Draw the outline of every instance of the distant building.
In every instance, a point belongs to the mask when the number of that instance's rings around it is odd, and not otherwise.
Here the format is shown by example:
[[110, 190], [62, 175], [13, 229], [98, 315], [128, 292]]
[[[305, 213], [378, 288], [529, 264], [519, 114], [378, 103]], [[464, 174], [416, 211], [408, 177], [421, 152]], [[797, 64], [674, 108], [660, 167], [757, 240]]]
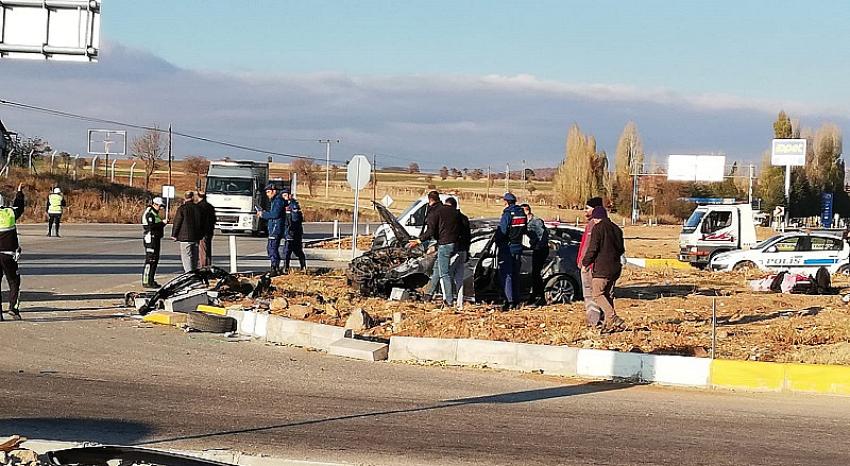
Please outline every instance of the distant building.
[[0, 121], [0, 158], [4, 161], [6, 160], [9, 152], [11, 151], [13, 144], [12, 134], [8, 132], [1, 120]]

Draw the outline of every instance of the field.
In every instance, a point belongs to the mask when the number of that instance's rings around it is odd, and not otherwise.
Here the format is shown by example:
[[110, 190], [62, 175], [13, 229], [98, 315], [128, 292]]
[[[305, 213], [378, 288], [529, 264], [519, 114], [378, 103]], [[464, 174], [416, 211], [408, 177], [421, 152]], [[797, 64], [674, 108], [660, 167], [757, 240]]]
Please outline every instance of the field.
[[[288, 307], [272, 307], [273, 313], [334, 325], [343, 325], [350, 312], [361, 308], [377, 321], [364, 334], [383, 338], [398, 335], [454, 338], [470, 338], [652, 353], [709, 357], [712, 345], [712, 307], [716, 304], [716, 358], [748, 360], [845, 364], [850, 364], [850, 307], [842, 302], [839, 295], [816, 296], [751, 292], [746, 281], [760, 275], [726, 274], [694, 271], [627, 269], [617, 288], [616, 308], [628, 325], [625, 331], [607, 334], [586, 327], [583, 303], [540, 307], [528, 307], [505, 313], [490, 305], [468, 305], [461, 311], [421, 302], [395, 302], [377, 298], [362, 299], [347, 287], [341, 271], [314, 276], [295, 274], [275, 279], [275, 296], [284, 297]], [[850, 285], [845, 277], [835, 277], [837, 288], [846, 291]], [[255, 306], [252, 300], [244, 300], [242, 306]], [[394, 313], [400, 321], [393, 323]]]

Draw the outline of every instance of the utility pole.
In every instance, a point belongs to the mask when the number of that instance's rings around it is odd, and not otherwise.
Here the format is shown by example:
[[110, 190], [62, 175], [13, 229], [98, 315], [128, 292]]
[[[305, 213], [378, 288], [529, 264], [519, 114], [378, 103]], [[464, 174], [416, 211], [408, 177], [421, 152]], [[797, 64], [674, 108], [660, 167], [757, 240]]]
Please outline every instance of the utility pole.
[[491, 171], [491, 167], [489, 166], [488, 165], [487, 170], [486, 186], [485, 205], [489, 203], [490, 187]]
[[376, 201], [377, 177], [377, 171], [376, 156], [373, 152], [372, 163], [372, 175], [373, 193], [372, 200], [374, 204]]
[[320, 139], [318, 142], [326, 145], [326, 174], [325, 199], [329, 198], [329, 192], [330, 170], [330, 159], [331, 143], [340, 143], [340, 140]]
[[173, 125], [169, 124], [168, 135], [168, 185], [172, 185], [172, 126]]
[[506, 164], [505, 181], [505, 192], [509, 192], [510, 191], [509, 186], [510, 172], [510, 168], [509, 163]]
[[521, 178], [523, 185], [525, 184], [526, 180], [526, 161], [524, 158], [522, 161], [522, 174]]
[[639, 192], [638, 181], [639, 176], [637, 164], [633, 159], [632, 166], [633, 176], [632, 199], [632, 208], [631, 223], [636, 225], [639, 216], [638, 211], [638, 190]]
[[753, 195], [753, 189], [754, 169], [754, 165], [750, 163], [749, 167], [748, 186], [748, 202], [752, 207]]

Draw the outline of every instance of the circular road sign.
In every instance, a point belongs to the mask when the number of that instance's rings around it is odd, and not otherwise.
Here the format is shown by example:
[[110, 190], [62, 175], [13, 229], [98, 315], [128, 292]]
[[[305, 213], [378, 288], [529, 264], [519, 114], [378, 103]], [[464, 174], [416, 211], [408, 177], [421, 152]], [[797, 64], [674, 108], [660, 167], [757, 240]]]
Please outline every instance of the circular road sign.
[[347, 181], [353, 190], [358, 191], [366, 187], [371, 177], [371, 165], [368, 160], [364, 155], [355, 155], [347, 165]]

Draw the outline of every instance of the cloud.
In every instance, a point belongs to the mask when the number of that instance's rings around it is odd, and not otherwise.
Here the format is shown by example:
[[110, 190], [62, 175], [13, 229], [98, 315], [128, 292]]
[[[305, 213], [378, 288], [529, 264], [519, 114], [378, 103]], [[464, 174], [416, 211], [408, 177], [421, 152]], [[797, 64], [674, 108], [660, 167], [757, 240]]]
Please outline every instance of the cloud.
[[[279, 152], [323, 155], [323, 147], [314, 141], [320, 138], [339, 138], [343, 142], [333, 148], [335, 158], [344, 159], [354, 153], [378, 153], [381, 164], [403, 165], [415, 159], [424, 167], [454, 165], [469, 167], [503, 166], [505, 162], [527, 159], [534, 166], [555, 166], [562, 158], [567, 129], [575, 122], [598, 139], [601, 148], [613, 153], [618, 135], [627, 121], [635, 120], [644, 139], [644, 146], [650, 154], [723, 152], [735, 159], [757, 160], [768, 145], [774, 118], [781, 107], [811, 127], [826, 119], [847, 127], [847, 116], [824, 109], [756, 100], [729, 95], [686, 95], [663, 89], [645, 89], [626, 85], [580, 84], [543, 80], [530, 75], [502, 76], [413, 75], [409, 76], [352, 76], [336, 73], [292, 74], [231, 73], [221, 70], [186, 70], [152, 54], [113, 43], [105, 46], [98, 64], [73, 64], [0, 61], [0, 98], [114, 120], [166, 127], [172, 123], [175, 130]], [[8, 127], [26, 134], [45, 137], [58, 149], [84, 153], [86, 129], [103, 125], [53, 117], [0, 106], [0, 117]], [[175, 139], [176, 155], [198, 154], [255, 158], [259, 155], [185, 139]]]

